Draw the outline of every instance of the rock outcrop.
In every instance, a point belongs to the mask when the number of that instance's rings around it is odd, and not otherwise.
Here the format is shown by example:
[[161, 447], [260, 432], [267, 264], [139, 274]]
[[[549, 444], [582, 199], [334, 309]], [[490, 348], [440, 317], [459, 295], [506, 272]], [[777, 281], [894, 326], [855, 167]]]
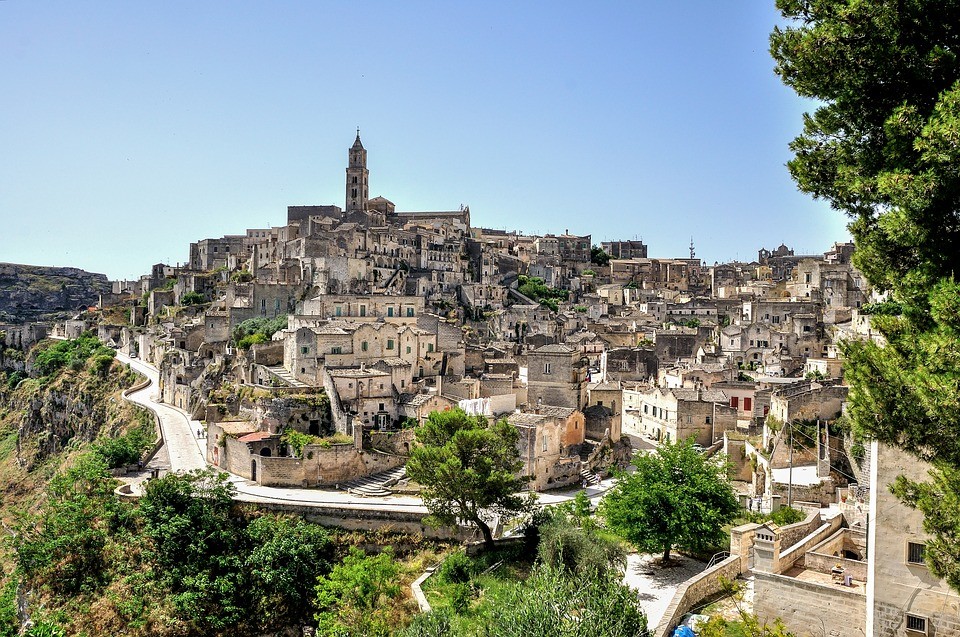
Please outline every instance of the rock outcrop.
[[35, 266], [18, 264], [0, 263], [0, 322], [17, 323], [58, 318], [97, 303], [100, 294], [111, 292], [111, 285], [106, 275], [87, 272], [76, 268]]

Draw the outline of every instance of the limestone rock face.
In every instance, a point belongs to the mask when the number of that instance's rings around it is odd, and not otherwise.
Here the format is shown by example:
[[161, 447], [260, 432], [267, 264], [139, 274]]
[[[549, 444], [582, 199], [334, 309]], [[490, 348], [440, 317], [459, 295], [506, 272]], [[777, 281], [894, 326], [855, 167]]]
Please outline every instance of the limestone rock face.
[[76, 268], [35, 266], [5, 263], [0, 263], [0, 322], [16, 323], [54, 318], [96, 304], [101, 293], [109, 293], [112, 287], [106, 275], [87, 272]]

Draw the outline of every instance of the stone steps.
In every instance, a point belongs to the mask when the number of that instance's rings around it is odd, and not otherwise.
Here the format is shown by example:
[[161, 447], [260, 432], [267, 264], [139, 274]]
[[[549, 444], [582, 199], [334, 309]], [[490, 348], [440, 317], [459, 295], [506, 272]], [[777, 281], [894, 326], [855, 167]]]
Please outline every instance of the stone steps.
[[582, 479], [582, 483], [588, 487], [592, 487], [597, 485], [600, 483], [601, 479], [599, 475], [587, 469], [581, 469], [580, 474]]
[[404, 477], [406, 473], [405, 467], [399, 467], [394, 469], [363, 477], [340, 485], [340, 488], [352, 494], [367, 497], [380, 497], [393, 494], [385, 484], [389, 482], [394, 482]]
[[305, 388], [309, 386], [296, 379], [293, 374], [281, 366], [274, 366], [265, 368], [270, 374], [286, 384], [286, 385], [297, 388]]

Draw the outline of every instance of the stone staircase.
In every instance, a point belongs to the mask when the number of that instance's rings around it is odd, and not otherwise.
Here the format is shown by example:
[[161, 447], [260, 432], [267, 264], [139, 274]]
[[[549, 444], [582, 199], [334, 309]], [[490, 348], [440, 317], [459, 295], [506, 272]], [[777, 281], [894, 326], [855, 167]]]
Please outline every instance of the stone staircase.
[[581, 460], [582, 466], [580, 473], [582, 479], [582, 483], [587, 487], [595, 486], [600, 483], [601, 479], [599, 475], [587, 468], [590, 457], [598, 446], [597, 444], [589, 440], [585, 440], [581, 446], [579, 455]]
[[592, 487], [597, 485], [600, 483], [601, 479], [599, 475], [583, 467], [580, 472], [582, 480], [582, 484], [586, 487]]
[[272, 366], [270, 367], [266, 367], [266, 369], [270, 375], [284, 383], [285, 385], [297, 388], [309, 387], [295, 378], [292, 373], [281, 366]]
[[339, 485], [341, 489], [355, 495], [367, 497], [379, 497], [391, 495], [392, 493], [387, 484], [394, 484], [406, 475], [406, 467], [399, 467], [394, 469], [367, 476]]

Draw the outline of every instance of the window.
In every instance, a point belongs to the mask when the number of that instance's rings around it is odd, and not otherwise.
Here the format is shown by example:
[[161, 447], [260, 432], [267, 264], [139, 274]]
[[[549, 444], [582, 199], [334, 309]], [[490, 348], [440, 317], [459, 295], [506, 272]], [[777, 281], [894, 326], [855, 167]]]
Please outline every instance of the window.
[[414, 308], [412, 307], [407, 307], [406, 314], [409, 317], [413, 317], [414, 315]]
[[384, 411], [385, 409], [385, 404], [383, 403], [379, 403], [379, 411]]
[[359, 308], [359, 316], [361, 317], [365, 317], [366, 315], [366, 306], [362, 304]]
[[393, 350], [394, 348], [394, 340], [392, 339], [387, 339], [387, 343], [386, 348], [388, 350]]
[[434, 346], [432, 343], [428, 343], [427, 346], [427, 352], [433, 352], [434, 350]]
[[547, 362], [548, 363], [544, 363], [544, 367], [543, 372], [545, 374], [551, 374], [552, 372], [551, 367], [551, 363]]
[[309, 352], [309, 347], [305, 346], [303, 347], [301, 347], [301, 354], [308, 354]]
[[368, 343], [367, 341], [363, 341], [361, 344], [361, 350], [365, 352], [368, 351]]
[[342, 316], [342, 307], [338, 305], [338, 306], [335, 307], [335, 316], [339, 317]]
[[739, 398], [737, 397], [732, 397], [730, 400], [730, 407], [737, 409], [739, 406]]
[[542, 451], [546, 452], [547, 450], [548, 445], [547, 438], [545, 435], [542, 439]]
[[391, 306], [390, 305], [387, 309], [387, 316], [389, 317], [393, 317], [394, 315], [394, 308]]
[[907, 542], [907, 562], [911, 564], [924, 564], [925, 562], [924, 558], [925, 548], [925, 544], [912, 542]]
[[408, 346], [406, 346], [406, 354], [410, 354], [411, 352], [411, 348], [408, 344]]
[[331, 349], [331, 354], [342, 354], [342, 346], [333, 346]]
[[908, 614], [906, 617], [906, 627], [907, 631], [912, 631], [924, 634], [927, 634], [927, 629], [926, 618]]
[[752, 411], [752, 398], [748, 397], [744, 397], [743, 402], [743, 407], [744, 411], [748, 412]]

